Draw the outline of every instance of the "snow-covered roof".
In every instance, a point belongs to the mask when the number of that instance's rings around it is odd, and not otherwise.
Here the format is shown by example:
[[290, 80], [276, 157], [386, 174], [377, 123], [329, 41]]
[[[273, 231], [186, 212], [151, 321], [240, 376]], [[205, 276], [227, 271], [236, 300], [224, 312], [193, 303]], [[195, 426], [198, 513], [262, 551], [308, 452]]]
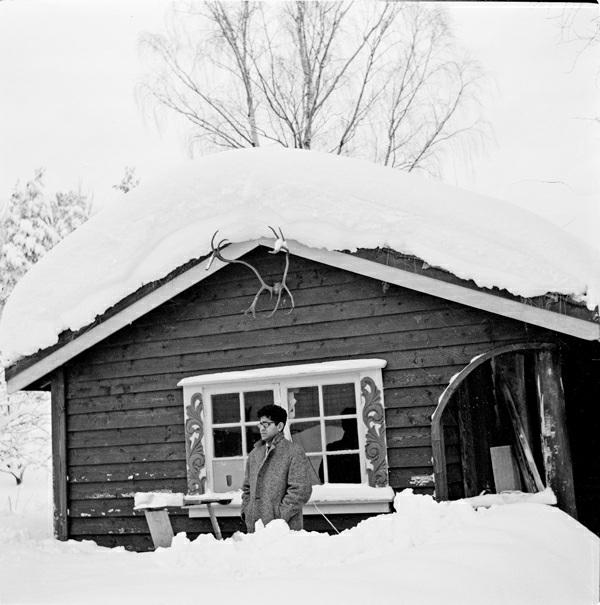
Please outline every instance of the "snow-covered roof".
[[555, 291], [585, 302], [591, 310], [600, 303], [600, 254], [538, 216], [501, 201], [364, 161], [310, 151], [268, 148], [227, 151], [184, 163], [181, 167], [141, 184], [118, 202], [111, 203], [53, 249], [23, 277], [6, 304], [0, 326], [0, 347], [8, 364], [56, 343], [62, 330], [78, 330], [143, 285], [158, 280], [186, 262], [209, 253], [211, 236], [217, 231], [232, 242], [244, 242], [270, 235], [266, 225], [281, 226], [286, 237], [309, 247], [328, 250], [386, 247], [416, 256], [463, 279], [472, 279], [480, 287], [499, 287], [526, 298]]

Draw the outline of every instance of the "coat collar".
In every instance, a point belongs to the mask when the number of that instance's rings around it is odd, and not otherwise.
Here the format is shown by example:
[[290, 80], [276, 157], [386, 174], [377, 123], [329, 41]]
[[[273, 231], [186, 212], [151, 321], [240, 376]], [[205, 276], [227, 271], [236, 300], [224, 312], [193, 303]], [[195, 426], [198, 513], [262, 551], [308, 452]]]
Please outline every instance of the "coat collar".
[[[269, 449], [272, 449], [285, 438], [283, 432], [284, 431], [280, 431], [272, 440]], [[266, 442], [261, 439], [255, 444], [254, 448], [266, 447]]]

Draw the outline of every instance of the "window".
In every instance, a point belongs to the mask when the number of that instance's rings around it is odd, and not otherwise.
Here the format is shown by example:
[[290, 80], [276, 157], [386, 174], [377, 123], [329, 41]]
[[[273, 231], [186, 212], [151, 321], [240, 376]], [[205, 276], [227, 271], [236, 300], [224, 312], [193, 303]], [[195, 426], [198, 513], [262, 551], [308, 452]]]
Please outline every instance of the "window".
[[265, 405], [274, 404], [274, 389], [262, 389], [258, 390], [245, 390], [229, 392], [209, 392], [210, 402], [210, 408], [212, 416], [210, 424], [210, 437], [207, 441], [207, 451], [212, 459], [212, 491], [219, 492], [229, 491], [241, 488], [243, 480], [245, 462], [256, 441], [260, 439], [256, 411]]
[[385, 365], [385, 360], [368, 359], [310, 364], [206, 375], [187, 378], [179, 383], [184, 390], [186, 448], [188, 476], [188, 490], [190, 494], [230, 492], [241, 489], [247, 457], [260, 437], [258, 429], [258, 410], [266, 404], [276, 404], [287, 410], [288, 418], [284, 433], [285, 437], [300, 444], [307, 454], [311, 465], [313, 483], [328, 486], [382, 487], [387, 485], [387, 466], [381, 370]]
[[336, 384], [317, 384], [306, 386], [286, 386], [289, 431], [291, 440], [300, 444], [308, 455], [314, 475], [315, 483], [362, 483], [365, 476], [359, 441], [356, 388], [355, 382], [345, 382]]

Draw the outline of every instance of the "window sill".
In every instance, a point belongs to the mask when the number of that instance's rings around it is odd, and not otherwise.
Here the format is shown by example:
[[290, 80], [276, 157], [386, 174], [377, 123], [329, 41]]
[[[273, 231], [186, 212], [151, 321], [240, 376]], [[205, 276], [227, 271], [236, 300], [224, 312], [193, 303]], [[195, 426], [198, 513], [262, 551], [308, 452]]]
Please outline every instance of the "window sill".
[[[313, 486], [313, 493], [308, 503], [304, 506], [303, 513], [306, 516], [325, 514], [349, 514], [382, 513], [390, 512], [390, 505], [394, 497], [394, 492], [391, 487], [375, 488], [363, 485], [341, 484], [334, 485], [321, 485]], [[230, 504], [214, 504], [213, 509], [217, 517], [236, 517], [240, 515], [241, 507], [241, 491], [221, 495], [225, 497], [232, 497]], [[189, 511], [189, 518], [204, 518], [209, 516], [208, 508], [202, 503], [202, 496], [197, 497], [198, 503], [192, 502], [196, 497], [192, 496], [186, 496], [186, 507]]]

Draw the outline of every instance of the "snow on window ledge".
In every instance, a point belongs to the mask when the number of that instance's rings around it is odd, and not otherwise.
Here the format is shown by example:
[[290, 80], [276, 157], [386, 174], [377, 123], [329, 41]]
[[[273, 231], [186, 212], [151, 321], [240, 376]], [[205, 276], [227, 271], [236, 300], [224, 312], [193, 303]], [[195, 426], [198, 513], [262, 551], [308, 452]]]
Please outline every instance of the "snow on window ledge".
[[[345, 484], [329, 484], [325, 485], [315, 485], [310, 499], [304, 508], [304, 515], [332, 514], [339, 513], [349, 514], [358, 513], [382, 513], [390, 511], [390, 505], [394, 498], [394, 490], [390, 487], [371, 487], [367, 485]], [[188, 509], [190, 517], [209, 517], [209, 512], [205, 502], [212, 502], [217, 516], [230, 517], [240, 516], [241, 506], [241, 491], [221, 493], [209, 493], [198, 495], [186, 495], [182, 493], [154, 492], [139, 492], [134, 495], [134, 510], [152, 510], [173, 507], [184, 507]]]
[[314, 485], [310, 501], [308, 502], [327, 503], [364, 502], [391, 502], [394, 498], [394, 490], [390, 487], [371, 487], [367, 485], [347, 484], [327, 484], [325, 485]]
[[[334, 514], [339, 513], [347, 514], [362, 513], [384, 513], [390, 511], [390, 505], [394, 498], [394, 490], [390, 487], [371, 487], [367, 485], [345, 484], [329, 484], [325, 485], [314, 485], [311, 497], [303, 511], [304, 515]], [[195, 496], [185, 496], [185, 505], [189, 510], [189, 517], [209, 517], [208, 508], [202, 503], [207, 497], [211, 499], [218, 496], [232, 501], [228, 504], [217, 504], [212, 508], [217, 516], [230, 517], [240, 516], [241, 507], [241, 491], [218, 494], [210, 494]]]

